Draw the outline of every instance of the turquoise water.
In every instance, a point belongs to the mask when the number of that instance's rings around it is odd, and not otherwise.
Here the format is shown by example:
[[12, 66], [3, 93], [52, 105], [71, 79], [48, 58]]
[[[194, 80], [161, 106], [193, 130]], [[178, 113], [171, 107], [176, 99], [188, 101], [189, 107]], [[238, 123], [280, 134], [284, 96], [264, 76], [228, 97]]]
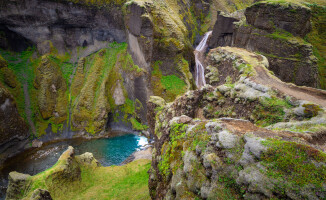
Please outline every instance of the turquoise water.
[[92, 140], [83, 143], [75, 147], [77, 154], [81, 154], [85, 152], [92, 152], [94, 156], [103, 166], [118, 165], [130, 156], [134, 151], [142, 148], [147, 143], [147, 139], [145, 137], [141, 137], [133, 135], [123, 135], [125, 136], [113, 137], [115, 138], [105, 139]]
[[75, 150], [75, 155], [79, 155], [90, 151], [94, 156], [103, 166], [118, 165], [129, 157], [134, 152], [143, 148], [147, 143], [147, 138], [131, 134], [126, 134], [124, 135], [118, 136], [110, 138], [94, 139], [91, 140], [77, 139], [62, 141], [50, 144], [38, 149], [33, 149], [26, 151], [6, 162], [7, 165], [0, 171], [0, 200], [5, 198], [5, 193], [8, 182], [8, 175], [11, 171], [15, 171], [32, 175], [34, 175], [51, 167], [55, 164], [60, 156], [69, 146], [73, 146]]

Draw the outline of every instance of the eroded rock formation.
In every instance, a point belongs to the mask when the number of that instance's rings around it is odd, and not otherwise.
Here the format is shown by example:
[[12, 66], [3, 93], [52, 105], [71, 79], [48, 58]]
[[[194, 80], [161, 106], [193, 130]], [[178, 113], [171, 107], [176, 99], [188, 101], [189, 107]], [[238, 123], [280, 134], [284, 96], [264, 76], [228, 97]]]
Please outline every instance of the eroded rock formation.
[[[148, 108], [152, 109], [149, 113], [151, 117], [156, 119], [155, 125], [151, 124], [151, 130], [155, 130], [155, 140], [152, 165], [150, 172], [149, 187], [152, 199], [215, 199], [223, 197], [239, 199], [263, 199], [280, 198], [299, 199], [306, 198], [315, 199], [325, 198], [325, 144], [317, 142], [315, 138], [324, 141], [325, 135], [325, 92], [316, 90], [308, 98], [314, 102], [307, 102], [306, 96], [301, 96], [299, 91], [295, 97], [286, 96], [292, 91], [305, 89], [282, 82], [274, 76], [267, 70], [268, 62], [264, 56], [255, 54], [239, 48], [221, 47], [208, 52], [207, 60], [210, 71], [207, 75], [207, 82], [216, 86], [208, 85], [200, 90], [190, 91], [178, 98], [172, 103], [165, 103], [156, 97], [149, 102]], [[309, 174], [309, 179], [303, 174]]]

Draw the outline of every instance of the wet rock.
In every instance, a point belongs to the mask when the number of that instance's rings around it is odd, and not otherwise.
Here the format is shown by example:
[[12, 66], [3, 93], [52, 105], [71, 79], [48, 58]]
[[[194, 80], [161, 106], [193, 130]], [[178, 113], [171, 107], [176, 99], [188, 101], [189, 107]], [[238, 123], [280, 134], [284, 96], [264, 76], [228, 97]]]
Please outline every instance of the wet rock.
[[40, 148], [43, 144], [43, 142], [39, 140], [35, 139], [37, 140], [33, 140], [32, 143], [32, 147], [36, 148]]

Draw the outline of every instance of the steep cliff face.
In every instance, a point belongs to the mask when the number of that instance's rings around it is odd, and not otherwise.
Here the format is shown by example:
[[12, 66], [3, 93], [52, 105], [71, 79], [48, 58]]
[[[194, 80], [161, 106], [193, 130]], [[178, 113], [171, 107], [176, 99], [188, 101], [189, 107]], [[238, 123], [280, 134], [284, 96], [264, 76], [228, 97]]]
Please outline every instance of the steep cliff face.
[[[146, 102], [151, 94], [163, 96], [167, 101], [172, 101], [177, 96], [194, 87], [191, 71], [193, 60], [193, 44], [197, 35], [210, 28], [201, 29], [202, 25], [209, 19], [210, 2], [202, 1], [111, 1], [105, 2], [83, 1], [46, 1], [28, 0], [19, 2], [13, 1], [0, 3], [2, 11], [0, 16], [1, 28], [0, 44], [2, 49], [1, 53], [9, 60], [9, 67], [18, 78], [19, 85], [23, 90], [20, 94], [14, 93], [15, 98], [19, 105], [19, 111], [21, 115], [26, 115], [30, 125], [35, 127], [33, 133], [38, 137], [43, 135], [47, 139], [72, 136], [71, 131], [81, 134], [102, 134], [109, 128], [125, 127], [135, 130], [141, 130], [146, 129]], [[8, 52], [8, 50], [22, 51], [16, 54]]]
[[[318, 71], [317, 59], [313, 50], [313, 46], [304, 39], [311, 30], [311, 9], [306, 6], [289, 2], [285, 2], [261, 1], [247, 8], [242, 16], [235, 13], [232, 15], [219, 15], [213, 34], [213, 39], [210, 43], [210, 47], [223, 46], [233, 46], [245, 48], [252, 51], [258, 52], [266, 56], [270, 63], [270, 68], [278, 77], [287, 82], [292, 82], [298, 85], [303, 85], [313, 87], [320, 87], [321, 83], [318, 75]], [[222, 27], [230, 27], [225, 30], [219, 28]], [[241, 21], [236, 23], [233, 21]]]
[[0, 164], [7, 158], [18, 152], [24, 147], [29, 136], [29, 130], [28, 126], [24, 120], [19, 114], [16, 103], [13, 97], [7, 89], [7, 88], [0, 83]]
[[1, 3], [1, 12], [0, 16], [1, 26], [9, 31], [4, 31], [5, 37], [1, 37], [1, 44], [9, 44], [14, 47], [16, 43], [10, 42], [10, 32], [20, 36], [22, 41], [28, 41], [36, 46], [41, 54], [49, 53], [52, 45], [62, 53], [71, 50], [75, 50], [74, 54], [78, 54], [76, 47], [88, 47], [88, 53], [96, 51], [106, 46], [107, 43], [114, 41], [122, 42], [126, 41], [124, 26], [122, 15], [122, 6], [113, 1], [103, 8], [96, 7], [95, 5], [89, 5], [81, 3], [74, 3], [67, 1], [50, 1], [28, 0], [22, 1], [7, 1]]
[[[284, 83], [271, 74], [267, 69], [268, 63], [266, 57], [239, 48], [223, 47], [211, 50], [207, 57], [208, 69], [207, 82], [215, 87], [208, 85], [199, 90], [191, 91], [178, 98], [172, 103], [166, 103], [157, 97], [150, 99], [148, 106], [151, 117], [156, 119], [155, 123], [150, 123], [151, 129], [155, 131], [154, 137], [156, 142], [154, 145], [152, 167], [150, 171], [149, 189], [152, 199], [216, 199], [221, 198], [254, 199], [289, 198], [293, 199], [312, 198], [323, 198], [325, 194], [325, 164], [315, 165], [315, 163], [325, 163], [325, 143], [316, 142], [324, 137], [326, 128], [325, 123], [325, 92], [316, 90], [308, 98], [309, 92], [302, 93], [298, 91], [308, 89]], [[297, 92], [297, 96], [287, 97], [293, 91]], [[314, 102], [307, 102], [308, 99]]]

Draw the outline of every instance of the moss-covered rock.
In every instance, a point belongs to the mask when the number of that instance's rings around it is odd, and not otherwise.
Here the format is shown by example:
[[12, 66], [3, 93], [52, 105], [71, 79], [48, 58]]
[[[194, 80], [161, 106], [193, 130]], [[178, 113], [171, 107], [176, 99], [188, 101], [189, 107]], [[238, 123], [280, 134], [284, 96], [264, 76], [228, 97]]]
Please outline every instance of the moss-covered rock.
[[[149, 160], [145, 159], [141, 159], [127, 164], [123, 166], [118, 166], [104, 167], [100, 166], [98, 161], [94, 158], [92, 153], [86, 153], [76, 156], [72, 147], [69, 147], [60, 157], [57, 163], [52, 167], [43, 172], [33, 176], [11, 172], [9, 178], [9, 186], [7, 195], [7, 199], [22, 199], [26, 200], [39, 198], [44, 199], [72, 199], [76, 198], [81, 199], [98, 198], [103, 199], [108, 198], [112, 199], [117, 198], [130, 199], [134, 198], [139, 199], [149, 199], [147, 184], [148, 176], [147, 171], [150, 165]], [[97, 185], [101, 185], [100, 189]]]
[[[238, 199], [240, 197], [261, 199], [265, 198], [290, 197], [294, 199], [301, 199], [306, 197], [323, 198], [324, 194], [326, 167], [325, 169], [326, 153], [309, 146], [308, 140], [297, 141], [296, 136], [286, 136], [281, 132], [273, 132], [266, 129], [260, 129], [245, 120], [223, 118], [206, 121], [194, 120], [183, 123], [170, 123], [166, 126], [157, 127], [156, 133], [161, 132], [162, 136], [158, 138], [153, 154], [152, 168], [149, 182], [152, 198], [187, 198], [190, 193], [192, 198], [220, 198], [225, 197]], [[160, 116], [166, 113], [165, 117], [169, 116], [168, 109], [164, 109]], [[306, 188], [301, 193], [299, 188]]]
[[35, 70], [36, 76], [34, 82], [34, 86], [37, 91], [36, 97], [40, 115], [40, 117], [37, 122], [38, 126], [38, 134], [41, 135], [45, 134], [45, 129], [46, 129], [50, 119], [55, 124], [62, 124], [67, 118], [68, 96], [67, 89], [67, 83], [63, 76], [61, 69], [58, 64], [54, 61], [52, 57], [48, 55], [42, 57], [42, 59], [39, 65]]
[[0, 55], [0, 68], [7, 67], [8, 65], [7, 61]]
[[2, 68], [0, 70], [3, 77], [4, 83], [8, 86], [12, 88], [16, 88], [18, 86], [18, 82], [16, 78], [16, 76], [13, 71], [13, 70], [10, 69], [6, 67]]

